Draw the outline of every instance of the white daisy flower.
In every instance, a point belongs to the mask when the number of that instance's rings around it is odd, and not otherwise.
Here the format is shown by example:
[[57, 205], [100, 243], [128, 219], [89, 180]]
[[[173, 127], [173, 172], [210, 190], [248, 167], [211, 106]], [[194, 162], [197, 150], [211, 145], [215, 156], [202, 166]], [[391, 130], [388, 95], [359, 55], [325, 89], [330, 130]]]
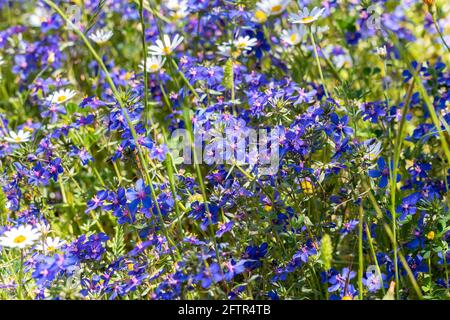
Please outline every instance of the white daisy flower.
[[[151, 73], [155, 73], [159, 71], [162, 67], [164, 64], [166, 60], [160, 56], [148, 56], [146, 60], [146, 64], [147, 72]], [[139, 66], [143, 71], [144, 69], [144, 63], [142, 62]]]
[[46, 100], [52, 104], [62, 104], [69, 100], [75, 96], [77, 92], [73, 90], [69, 89], [62, 89], [60, 90], [55, 92], [48, 97], [47, 98]]
[[257, 39], [255, 38], [251, 38], [248, 36], [243, 37], [241, 36], [233, 41], [231, 41], [225, 42], [218, 46], [218, 53], [221, 55], [228, 57], [232, 56], [235, 58], [239, 57], [242, 53], [243, 51], [247, 51], [249, 50], [257, 44]]
[[246, 50], [251, 50], [252, 47], [256, 46], [257, 42], [257, 39], [255, 38], [250, 38], [250, 36], [247, 36], [243, 37], [241, 36], [233, 42], [234, 46], [238, 49], [248, 51]]
[[44, 222], [40, 222], [35, 225], [35, 227], [41, 234], [45, 236], [49, 234], [51, 232], [51, 228], [50, 225]]
[[95, 32], [89, 35], [89, 38], [98, 44], [103, 44], [107, 42], [113, 35], [113, 32], [110, 30], [106, 28], [101, 29], [95, 31]]
[[283, 30], [282, 33], [281, 39], [286, 43], [292, 46], [294, 46], [300, 43], [304, 37], [306, 33], [306, 31], [304, 27], [300, 25], [295, 25], [289, 30]]
[[262, 0], [256, 4], [257, 12], [260, 11], [273, 16], [281, 14], [287, 7], [290, 4], [291, 0]]
[[29, 246], [33, 245], [36, 240], [41, 236], [38, 230], [34, 228], [30, 225], [22, 225], [5, 232], [0, 238], [0, 246], [4, 247], [15, 248], [20, 248], [22, 249]]
[[9, 133], [10, 135], [11, 136], [3, 138], [7, 141], [12, 143], [16, 143], [18, 144], [29, 141], [31, 137], [31, 133], [27, 131], [21, 130], [20, 129], [17, 133], [13, 131], [10, 131]]
[[175, 21], [180, 20], [188, 16], [189, 14], [189, 10], [188, 12], [187, 8], [182, 8], [180, 9], [175, 11], [171, 13], [170, 12], [171, 19]]
[[225, 42], [218, 46], [218, 48], [219, 54], [224, 56], [229, 57], [231, 56], [231, 52], [232, 42]]
[[317, 20], [321, 17], [325, 10], [325, 8], [320, 9], [316, 7], [313, 8], [310, 13], [309, 8], [305, 7], [298, 13], [300, 14], [292, 14], [290, 17], [290, 22], [292, 23], [305, 24], [310, 24]]
[[174, 37], [172, 41], [169, 36], [170, 35], [165, 34], [163, 37], [163, 40], [159, 39], [156, 41], [156, 45], [153, 45], [149, 47], [149, 54], [153, 55], [166, 56], [171, 55], [176, 48], [181, 44], [184, 39], [184, 37], [177, 34]]
[[5, 62], [5, 61], [1, 55], [0, 57], [0, 66], [4, 64]]
[[184, 9], [188, 7], [188, 3], [187, 0], [169, 0], [164, 4], [166, 8], [173, 11], [177, 11], [181, 9]]
[[46, 9], [42, 7], [39, 6], [35, 8], [33, 13], [28, 16], [28, 23], [33, 27], [41, 27], [42, 23], [46, 21], [51, 17], [51, 13]]
[[376, 50], [376, 54], [383, 58], [385, 58], [387, 55], [387, 50], [386, 46], [381, 46], [383, 47], [377, 47]]
[[55, 251], [63, 246], [66, 242], [67, 241], [62, 240], [58, 237], [52, 238], [48, 237], [43, 243], [38, 244], [36, 247], [36, 249], [40, 251], [51, 252]]

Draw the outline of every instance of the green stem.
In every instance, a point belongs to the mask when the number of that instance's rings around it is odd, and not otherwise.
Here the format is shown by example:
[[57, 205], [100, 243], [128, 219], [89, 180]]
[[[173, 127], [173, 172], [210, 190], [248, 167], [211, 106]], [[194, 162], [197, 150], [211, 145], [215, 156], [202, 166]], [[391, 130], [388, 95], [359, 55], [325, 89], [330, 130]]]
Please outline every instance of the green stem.
[[173, 65], [180, 75], [187, 86], [197, 99], [200, 100], [200, 97], [188, 80], [185, 76], [183, 72], [179, 69], [177, 63], [171, 57], [170, 59]]
[[[406, 260], [400, 250], [398, 250], [398, 255], [403, 266], [407, 273], [409, 279], [419, 299], [423, 299], [423, 296], [419, 286]], [[369, 190], [368, 194], [370, 202], [375, 210], [377, 218], [381, 221], [384, 219], [383, 213], [377, 202], [373, 193], [371, 189], [366, 182], [363, 181], [362, 184], [365, 189]], [[384, 222], [382, 222], [385, 231], [389, 239], [393, 245], [396, 241], [394, 238], [393, 233], [389, 225]], [[400, 285], [396, 282], [396, 286]], [[397, 247], [397, 245], [394, 246]]]
[[316, 61], [318, 68], [319, 73], [324, 91], [327, 98], [329, 97], [326, 87], [323, 75], [319, 57], [317, 50], [317, 47], [314, 38], [314, 36], [310, 26], [309, 30], [309, 34], [311, 41], [313, 45], [315, 56]]
[[[148, 125], [153, 123], [152, 114], [153, 114], [152, 105], [148, 105], [148, 82], [147, 59], [147, 49], [145, 33], [145, 25], [143, 11], [143, 0], [139, 0], [139, 9], [140, 21], [142, 29], [142, 36], [141, 38], [144, 58], [143, 62], [144, 68], [143, 75], [144, 79], [144, 113], [145, 125], [148, 130]], [[148, 107], [151, 106], [151, 108]]]
[[373, 243], [373, 239], [372, 239], [370, 230], [368, 224], [366, 224], [366, 233], [369, 245], [370, 250], [377, 270], [377, 272], [380, 278], [381, 288], [383, 292], [383, 297], [385, 294], [385, 290], [383, 281], [380, 267], [377, 259], [376, 254]]
[[359, 228], [358, 249], [358, 258], [359, 264], [358, 275], [359, 299], [363, 301], [363, 284], [362, 282], [364, 270], [363, 260], [364, 262], [363, 255], [363, 231], [364, 217], [363, 206], [362, 202], [361, 202], [359, 210]]
[[18, 292], [17, 292], [19, 301], [20, 300], [24, 300], [23, 295], [23, 270], [24, 256], [23, 249], [20, 249], [20, 261], [18, 279]]
[[[404, 132], [407, 114], [412, 96], [414, 85], [414, 79], [408, 87], [406, 99], [402, 111], [399, 127], [397, 134], [397, 138], [395, 144], [394, 151], [393, 168], [389, 171], [391, 172], [390, 183], [390, 193], [391, 205], [390, 209], [392, 217], [392, 229], [394, 240], [393, 244], [394, 256], [394, 264], [395, 280], [397, 284], [399, 283], [399, 273], [397, 251], [397, 226], [396, 203], [397, 175], [398, 167], [400, 156], [400, 152], [402, 148]], [[399, 284], [396, 287], [396, 298], [399, 299]]]
[[432, 10], [430, 7], [430, 13], [432, 17], [433, 23], [439, 35], [441, 40], [448, 51], [450, 52], [450, 48], [448, 44], [446, 42], [441, 31], [439, 26], [437, 22], [436, 15], [436, 10]]

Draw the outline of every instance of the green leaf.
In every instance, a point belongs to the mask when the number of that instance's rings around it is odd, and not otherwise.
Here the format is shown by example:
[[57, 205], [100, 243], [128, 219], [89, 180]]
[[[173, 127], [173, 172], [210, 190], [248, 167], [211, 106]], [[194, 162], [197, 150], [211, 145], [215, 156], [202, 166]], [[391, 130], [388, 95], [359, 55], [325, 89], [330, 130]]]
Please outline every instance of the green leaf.
[[224, 87], [230, 90], [234, 87], [234, 76], [233, 65], [233, 61], [230, 57], [230, 59], [228, 59], [223, 69], [224, 69], [224, 73], [223, 82]]

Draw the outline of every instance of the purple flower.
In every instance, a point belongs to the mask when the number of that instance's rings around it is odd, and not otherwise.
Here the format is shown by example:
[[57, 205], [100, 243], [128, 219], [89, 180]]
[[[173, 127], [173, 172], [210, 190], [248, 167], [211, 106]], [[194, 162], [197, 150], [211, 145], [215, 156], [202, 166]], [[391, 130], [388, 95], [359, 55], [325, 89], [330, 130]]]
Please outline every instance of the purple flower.
[[[384, 188], [387, 186], [390, 175], [390, 170], [387, 165], [385, 159], [381, 156], [377, 161], [378, 169], [373, 169], [368, 172], [370, 177], [375, 178], [381, 178], [378, 185], [380, 188]], [[400, 174], [397, 174], [397, 183], [401, 178]]]
[[164, 145], [153, 146], [153, 148], [151, 148], [150, 155], [152, 159], [156, 159], [161, 162], [165, 160], [168, 150], [167, 146], [163, 144]]
[[135, 189], [131, 188], [127, 190], [126, 194], [126, 198], [131, 202], [127, 205], [132, 213], [136, 213], [139, 204], [142, 204], [143, 207], [147, 209], [151, 208], [152, 205], [151, 192], [150, 186], [146, 186], [143, 180], [141, 178], [136, 182]]
[[64, 170], [62, 166], [61, 165], [61, 160], [60, 158], [56, 158], [56, 159], [51, 161], [48, 165], [47, 167], [47, 171], [48, 171], [50, 176], [55, 182], [58, 181], [58, 175], [64, 172]]
[[380, 275], [375, 268], [371, 267], [369, 267], [367, 272], [366, 273], [365, 278], [362, 279], [363, 284], [366, 286], [369, 292], [376, 292], [382, 288], [383, 284], [386, 279], [386, 275], [385, 274], [381, 274], [381, 278]]
[[328, 292], [332, 292], [340, 290], [344, 290], [344, 288], [348, 285], [349, 281], [355, 277], [355, 272], [349, 270], [349, 268], [343, 268], [342, 272], [331, 276], [328, 281], [332, 285], [328, 288]]
[[87, 208], [85, 211], [85, 213], [89, 213], [91, 211], [103, 206], [103, 204], [107, 197], [108, 196], [108, 192], [103, 190], [99, 191], [97, 193], [92, 199], [87, 202]]
[[347, 222], [346, 221], [343, 225], [343, 227], [340, 231], [341, 234], [346, 235], [355, 229], [359, 222], [358, 220], [351, 220]]
[[49, 181], [49, 173], [42, 167], [42, 163], [41, 162], [37, 162], [35, 166], [30, 170], [29, 177], [29, 183], [36, 186], [43, 185], [47, 185]]
[[222, 276], [220, 268], [218, 264], [217, 263], [213, 263], [208, 267], [203, 267], [201, 271], [195, 277], [194, 275], [194, 279], [197, 283], [201, 283], [201, 286], [205, 289], [210, 288], [211, 284], [216, 283], [222, 280]]
[[343, 117], [339, 119], [339, 117], [336, 113], [332, 113], [330, 117], [331, 121], [330, 125], [329, 125], [328, 129], [330, 133], [329, 134], [333, 137], [335, 141], [339, 141], [341, 140], [343, 136], [349, 136], [353, 134], [353, 129], [348, 126], [347, 127], [348, 121], [348, 117], [347, 115], [341, 116]]
[[216, 237], [219, 238], [223, 236], [223, 235], [231, 230], [234, 224], [234, 222], [232, 221], [230, 221], [226, 223], [219, 223], [219, 225], [218, 229], [216, 233]]
[[416, 205], [418, 201], [419, 201], [421, 197], [420, 193], [416, 192], [404, 198], [403, 199], [401, 205], [397, 206], [396, 212], [401, 214], [400, 219], [399, 217], [400, 221], [401, 221], [405, 220], [408, 215], [413, 215], [416, 213], [417, 209]]

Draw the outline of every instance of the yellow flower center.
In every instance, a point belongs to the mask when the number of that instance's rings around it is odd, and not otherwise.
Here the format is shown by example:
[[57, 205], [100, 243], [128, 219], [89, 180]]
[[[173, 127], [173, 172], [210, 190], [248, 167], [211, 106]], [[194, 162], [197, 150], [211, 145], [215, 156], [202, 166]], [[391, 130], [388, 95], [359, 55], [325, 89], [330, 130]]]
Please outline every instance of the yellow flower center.
[[169, 55], [171, 52], [171, 48], [167, 46], [166, 45], [163, 49], [163, 53], [167, 55]]
[[203, 200], [203, 196], [200, 194], [197, 193], [192, 195], [189, 198], [189, 202], [191, 202], [191, 203], [196, 201], [200, 201], [199, 202]]
[[297, 40], [297, 35], [296, 34], [292, 34], [290, 37], [291, 42], [295, 43]]
[[303, 23], [310, 23], [314, 21], [314, 17], [310, 16], [308, 16], [301, 19], [302, 24]]
[[264, 11], [260, 10], [259, 10], [255, 12], [254, 16], [256, 20], [260, 23], [264, 23], [267, 19], [268, 18], [266, 13]]
[[427, 237], [429, 240], [433, 240], [435, 236], [435, 232], [434, 231], [430, 231], [427, 235]]
[[13, 242], [17, 244], [19, 244], [25, 241], [26, 239], [26, 237], [22, 235], [17, 236], [16, 238], [14, 238]]
[[47, 246], [47, 251], [49, 251], [50, 252], [55, 250], [55, 247], [53, 246], [49, 246], [48, 248]]
[[282, 6], [280, 5], [276, 5], [272, 7], [271, 10], [272, 13], [278, 13], [282, 8]]
[[16, 136], [14, 140], [17, 142], [22, 142], [22, 138], [19, 136], [17, 136], [17, 138]]
[[353, 300], [351, 296], [346, 295], [346, 296], [343, 297], [342, 300]]
[[127, 267], [129, 271], [132, 271], [134, 269], [134, 265], [132, 263], [128, 263], [130, 264], [127, 264]]
[[55, 53], [51, 51], [48, 56], [47, 61], [49, 63], [53, 63], [55, 60]]
[[125, 80], [129, 80], [131, 78], [132, 74], [131, 72], [126, 72], [125, 76], [124, 77]]
[[154, 71], [158, 70], [158, 65], [156, 64], [152, 64], [149, 66], [150, 70]]
[[62, 95], [58, 97], [57, 100], [57, 101], [61, 103], [62, 102], [63, 102], [68, 98], [64, 95]]
[[270, 212], [272, 210], [272, 206], [268, 205], [266, 205], [265, 204], [264, 209], [266, 212]]
[[302, 180], [300, 183], [302, 189], [305, 194], [312, 194], [314, 193], [314, 189], [312, 183], [308, 180]]
[[238, 49], [239, 50], [236, 50], [231, 54], [233, 58], [238, 58], [242, 53], [242, 51]]

